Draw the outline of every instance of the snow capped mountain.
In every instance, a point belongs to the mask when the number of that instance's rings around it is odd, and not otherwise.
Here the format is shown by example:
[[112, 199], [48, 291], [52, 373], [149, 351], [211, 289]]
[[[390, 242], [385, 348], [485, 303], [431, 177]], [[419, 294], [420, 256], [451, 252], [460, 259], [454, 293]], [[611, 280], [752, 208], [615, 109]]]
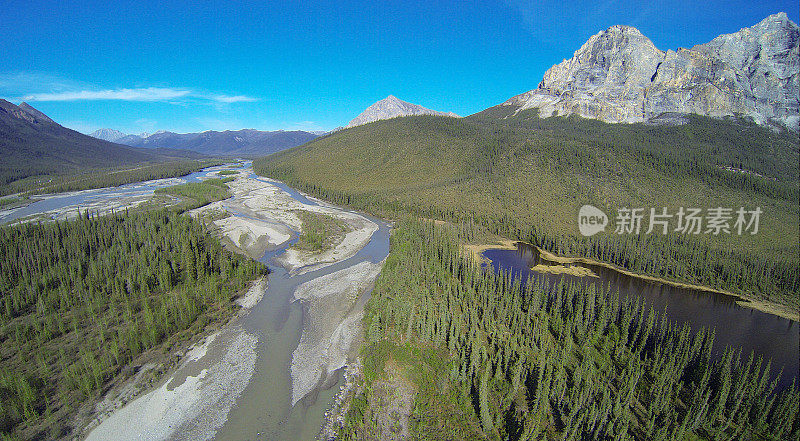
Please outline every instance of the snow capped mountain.
[[452, 112], [441, 112], [428, 109], [419, 105], [406, 102], [399, 99], [390, 94], [388, 97], [373, 104], [349, 123], [346, 128], [354, 127], [376, 121], [390, 118], [420, 115], [434, 115], [454, 117], [460, 117]]

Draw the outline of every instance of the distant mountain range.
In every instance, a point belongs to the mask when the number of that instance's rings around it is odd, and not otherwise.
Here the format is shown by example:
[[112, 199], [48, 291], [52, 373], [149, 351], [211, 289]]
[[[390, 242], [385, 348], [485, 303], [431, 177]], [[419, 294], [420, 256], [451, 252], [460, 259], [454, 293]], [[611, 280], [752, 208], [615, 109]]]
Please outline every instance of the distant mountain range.
[[180, 158], [194, 158], [199, 157], [198, 153], [163, 149], [150, 150], [128, 147], [88, 136], [62, 126], [28, 104], [23, 102], [18, 106], [5, 100], [0, 99], [0, 175], [0, 185], [29, 176], [43, 174], [61, 174], [82, 169], [96, 167], [112, 167], [147, 162], [156, 162]]
[[[798, 83], [800, 31], [784, 12], [770, 16], [753, 26], [687, 49], [661, 51], [638, 30], [628, 26], [613, 26], [592, 36], [571, 58], [551, 67], [536, 88], [480, 113], [515, 115], [529, 109], [537, 109], [540, 117], [575, 115], [610, 122], [684, 123], [682, 115], [691, 113], [713, 117], [744, 116], [758, 123], [786, 127], [796, 132], [800, 123], [800, 87]], [[179, 134], [163, 131], [150, 134], [130, 135], [111, 129], [101, 129], [87, 136], [61, 126], [25, 102], [17, 106], [2, 99], [0, 103], [0, 152], [3, 156], [0, 172], [4, 181], [41, 173], [54, 173], [79, 167], [108, 166], [203, 154], [232, 157], [252, 157], [263, 156], [306, 143], [327, 133], [300, 131], [269, 131], [247, 130]], [[350, 128], [381, 120], [415, 115], [458, 116], [453, 113], [435, 111], [388, 96], [365, 109], [344, 128]]]
[[420, 115], [436, 115], [454, 117], [459, 116], [451, 112], [441, 112], [428, 109], [419, 105], [406, 102], [399, 99], [390, 94], [388, 97], [373, 104], [349, 123], [346, 128], [354, 127], [376, 121], [400, 117]]
[[[687, 120], [681, 115], [694, 114], [716, 117], [744, 116], [758, 123], [785, 127], [796, 132], [800, 123], [800, 86], [798, 82], [800, 33], [797, 26], [783, 12], [769, 16], [756, 25], [731, 34], [721, 35], [710, 42], [685, 49], [661, 51], [638, 30], [629, 26], [616, 25], [593, 35], [571, 58], [549, 68], [537, 88], [511, 98], [498, 106], [515, 114], [528, 109], [538, 109], [540, 117], [575, 115], [615, 123], [647, 122], [657, 124], [681, 124]], [[326, 132], [283, 131], [267, 132], [248, 130], [180, 134], [162, 131], [151, 134], [127, 135], [113, 129], [101, 129], [91, 134], [95, 137], [136, 147], [156, 147], [184, 149], [215, 156], [262, 156], [303, 144], [317, 137], [377, 121], [400, 117], [423, 115], [458, 117], [455, 113], [436, 111], [389, 96], [368, 107], [345, 127]]]
[[120, 139], [125, 137], [129, 135], [114, 129], [105, 128], [94, 131], [88, 135], [90, 136], [111, 142], [115, 142]]
[[550, 68], [537, 88], [508, 100], [501, 105], [516, 108], [515, 112], [536, 107], [542, 117], [575, 114], [608, 122], [636, 122], [649, 120], [666, 112], [689, 113], [718, 117], [733, 115], [748, 116], [760, 124], [781, 124], [797, 132], [799, 120], [798, 49], [798, 26], [782, 12], [770, 16], [754, 26], [731, 34], [721, 35], [710, 42], [685, 49], [662, 51], [638, 30], [628, 26], [613, 26], [591, 37], [572, 57]]
[[209, 131], [181, 134], [165, 131], [159, 131], [151, 134], [133, 135], [128, 135], [113, 129], [100, 129], [90, 134], [94, 137], [134, 147], [149, 148], [164, 148], [188, 150], [211, 156], [221, 156], [254, 157], [267, 155], [282, 150], [303, 144], [319, 136], [317, 133], [302, 131], [261, 131], [249, 129], [234, 131]]
[[[798, 81], [800, 32], [797, 25], [782, 12], [770, 16], [753, 26], [734, 33], [721, 35], [710, 42], [685, 49], [661, 51], [637, 29], [629, 26], [616, 25], [594, 35], [574, 53], [573, 57], [549, 68], [537, 88], [511, 98], [498, 106], [516, 114], [527, 109], [538, 109], [540, 117], [575, 115], [615, 123], [648, 122], [658, 124], [679, 124], [687, 121], [681, 115], [692, 114], [716, 117], [741, 116], [751, 119], [757, 123], [783, 127], [796, 132], [800, 123], [800, 85]], [[345, 129], [389, 118], [420, 115], [458, 116], [452, 113], [437, 112], [418, 105], [407, 103], [391, 95], [372, 105], [350, 122]]]

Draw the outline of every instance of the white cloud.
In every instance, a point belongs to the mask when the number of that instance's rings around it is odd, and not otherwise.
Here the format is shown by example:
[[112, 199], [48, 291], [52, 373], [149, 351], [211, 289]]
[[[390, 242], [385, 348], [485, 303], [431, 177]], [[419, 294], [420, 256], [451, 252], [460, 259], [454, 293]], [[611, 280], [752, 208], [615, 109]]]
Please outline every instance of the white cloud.
[[242, 95], [229, 96], [225, 95], [216, 95], [209, 97], [213, 100], [221, 103], [229, 103], [246, 102], [250, 102], [257, 101], [257, 98], [250, 97]]
[[0, 72], [0, 96], [9, 97], [11, 101], [51, 102], [112, 100], [148, 102], [170, 102], [176, 104], [183, 104], [203, 102], [219, 105], [225, 105], [233, 103], [250, 102], [258, 101], [258, 98], [237, 94], [230, 95], [184, 87], [144, 87], [104, 89], [91, 84], [83, 83], [40, 72]]
[[189, 98], [226, 104], [244, 102], [253, 102], [258, 100], [257, 98], [241, 95], [208, 94], [185, 89], [148, 87], [150, 88], [125, 88], [121, 89], [64, 91], [45, 93], [35, 93], [24, 95], [21, 99], [25, 101], [72, 101], [105, 100], [140, 101], [152, 102], [159, 101], [173, 101], [179, 99]]
[[151, 101], [164, 101], [189, 96], [191, 91], [183, 89], [161, 88], [152, 88], [144, 88], [105, 90], [94, 91], [90, 90], [74, 91], [67, 91], [48, 93], [36, 93], [23, 96], [23, 101], [73, 101], [96, 100]]

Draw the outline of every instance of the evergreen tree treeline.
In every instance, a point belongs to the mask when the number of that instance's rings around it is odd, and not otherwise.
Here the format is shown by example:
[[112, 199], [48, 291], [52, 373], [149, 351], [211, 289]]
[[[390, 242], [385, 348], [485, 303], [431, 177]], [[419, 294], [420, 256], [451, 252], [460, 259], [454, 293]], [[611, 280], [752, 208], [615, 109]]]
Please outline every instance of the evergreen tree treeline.
[[101, 217], [84, 215], [75, 220], [41, 224], [26, 224], [0, 229], [0, 429], [3, 434], [38, 434], [47, 438], [58, 436], [72, 422], [67, 418], [81, 401], [96, 396], [122, 368], [145, 350], [164, 344], [169, 345], [201, 329], [211, 321], [229, 316], [233, 298], [251, 280], [268, 271], [264, 265], [225, 250], [197, 220], [165, 210], [151, 212], [119, 213]]
[[178, 160], [138, 166], [134, 167], [94, 170], [90, 172], [30, 177], [19, 180], [11, 180], [4, 182], [0, 178], [0, 195], [5, 195], [13, 193], [24, 193], [29, 194], [55, 193], [116, 186], [137, 182], [183, 176], [200, 170], [204, 168], [224, 163], [224, 161], [216, 160]]
[[[794, 309], [800, 306], [800, 272], [798, 268], [798, 149], [795, 135], [774, 132], [751, 123], [694, 116], [683, 126], [647, 126], [640, 124], [611, 124], [575, 117], [538, 118], [535, 109], [514, 114], [501, 106], [464, 119], [423, 116], [380, 121], [319, 138], [305, 145], [253, 161], [255, 171], [332, 202], [391, 218], [407, 214], [459, 223], [472, 222], [489, 231], [508, 238], [529, 242], [555, 254], [593, 258], [633, 271], [681, 282], [704, 285], [752, 298], [778, 303]], [[621, 207], [668, 208], [672, 214], [679, 207], [763, 207], [760, 232], [753, 236], [664, 234], [618, 235], [606, 232], [587, 239], [577, 234], [577, 208], [588, 202], [611, 214]], [[749, 173], [726, 170], [726, 166], [739, 168]]]
[[[710, 357], [714, 331], [677, 326], [636, 301], [623, 298], [600, 286], [562, 283], [554, 287], [538, 286], [485, 270], [463, 255], [462, 244], [472, 239], [473, 228], [466, 224], [449, 228], [405, 218], [394, 228], [390, 254], [368, 302], [365, 317], [367, 345], [363, 350], [366, 382], [365, 395], [355, 398], [342, 438], [354, 440], [374, 429], [374, 415], [364, 403], [376, 401], [370, 394], [388, 359], [402, 360], [409, 348], [437, 348], [429, 358], [445, 357], [451, 361], [440, 373], [461, 394], [467, 416], [448, 426], [450, 439], [474, 439], [476, 423], [481, 429], [480, 437], [489, 439], [640, 440], [728, 439], [798, 439], [800, 424], [797, 417], [800, 394], [795, 383], [787, 390], [775, 391], [776, 381], [770, 381], [770, 363], [729, 347], [722, 357]], [[416, 433], [425, 439], [432, 418], [420, 393], [411, 416]], [[434, 372], [416, 379], [422, 392], [428, 382], [438, 394], [442, 379]], [[442, 361], [427, 360], [432, 366]]]

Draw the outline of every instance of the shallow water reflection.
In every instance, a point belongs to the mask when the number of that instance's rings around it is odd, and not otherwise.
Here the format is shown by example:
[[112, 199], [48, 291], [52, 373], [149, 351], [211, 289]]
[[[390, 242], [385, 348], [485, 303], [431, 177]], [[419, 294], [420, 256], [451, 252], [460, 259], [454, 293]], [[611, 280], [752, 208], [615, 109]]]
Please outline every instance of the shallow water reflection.
[[621, 296], [640, 297], [647, 307], [651, 307], [657, 312], [665, 314], [668, 320], [681, 324], [687, 323], [695, 330], [703, 327], [716, 330], [713, 353], [720, 355], [726, 346], [741, 348], [745, 359], [751, 351], [757, 356], [763, 356], [765, 360], [771, 359], [773, 377], [783, 369], [780, 387], [785, 387], [800, 376], [798, 359], [800, 355], [800, 329], [797, 322], [750, 308], [739, 306], [731, 296], [677, 287], [632, 277], [602, 266], [579, 263], [564, 265], [590, 268], [598, 277], [577, 277], [569, 275], [546, 274], [531, 270], [533, 266], [540, 264], [548, 265], [553, 264], [540, 258], [538, 250], [529, 244], [517, 243], [517, 250], [487, 250], [482, 255], [491, 260], [494, 271], [505, 270], [524, 281], [532, 276], [536, 283], [544, 283], [550, 286], [562, 280], [609, 285], [612, 291], [618, 290]]

